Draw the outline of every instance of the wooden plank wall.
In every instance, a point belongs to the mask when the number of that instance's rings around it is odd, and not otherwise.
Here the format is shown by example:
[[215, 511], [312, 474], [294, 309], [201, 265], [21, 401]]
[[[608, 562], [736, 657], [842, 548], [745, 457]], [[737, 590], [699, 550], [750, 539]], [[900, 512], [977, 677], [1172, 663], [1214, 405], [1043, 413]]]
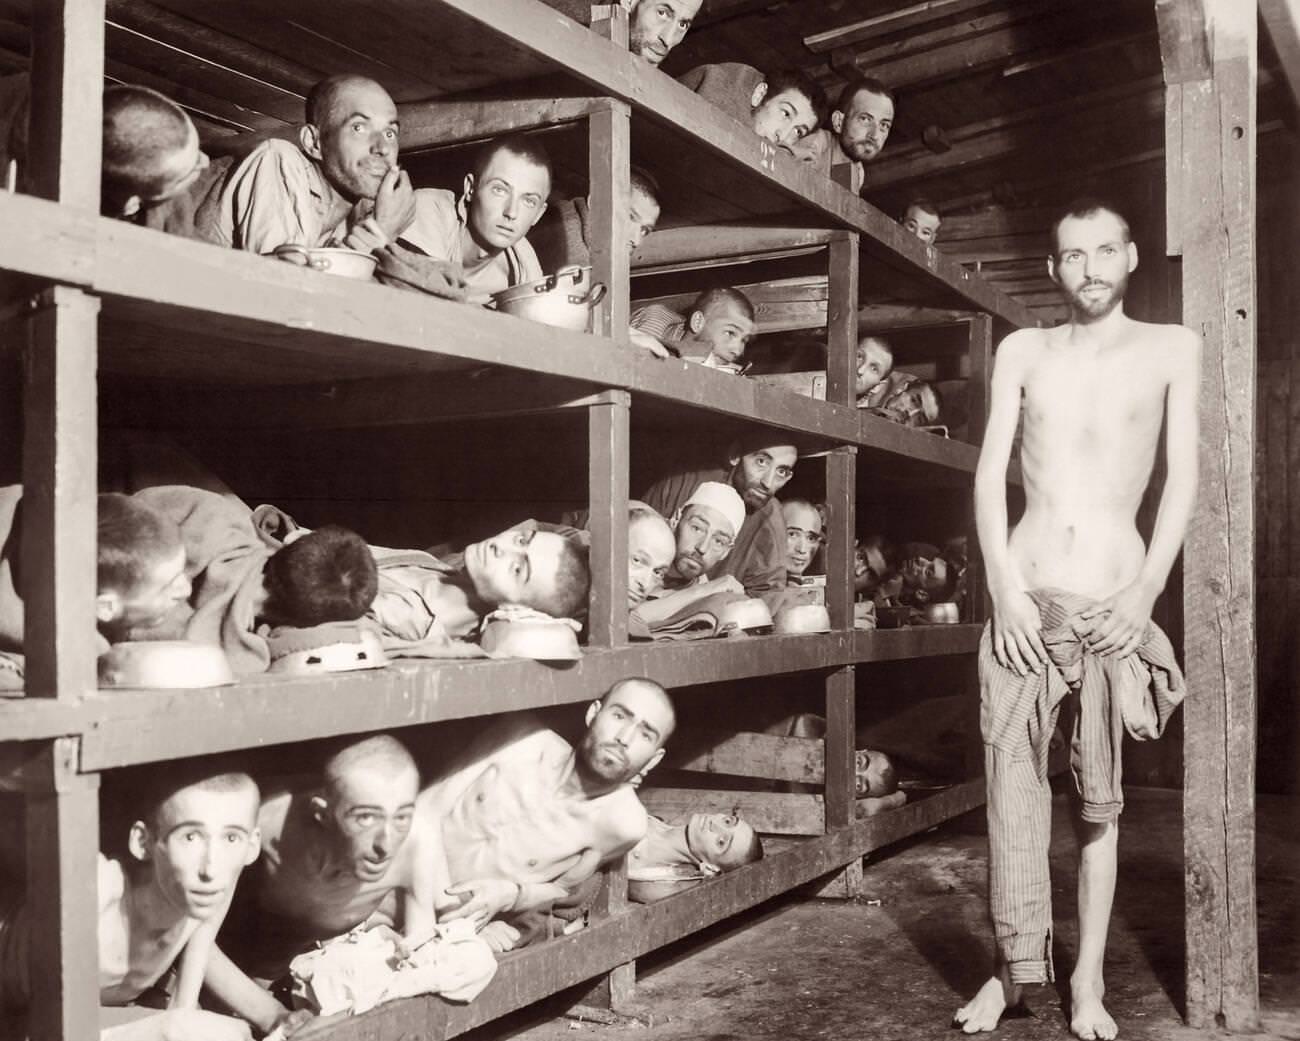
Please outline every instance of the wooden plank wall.
[[1300, 219], [1300, 141], [1288, 130], [1261, 139], [1258, 161], [1258, 339], [1259, 361], [1256, 458], [1258, 701], [1259, 736], [1257, 770], [1259, 791], [1300, 793], [1300, 643], [1295, 636], [1300, 610], [1300, 421], [1300, 295], [1296, 291], [1294, 250]]

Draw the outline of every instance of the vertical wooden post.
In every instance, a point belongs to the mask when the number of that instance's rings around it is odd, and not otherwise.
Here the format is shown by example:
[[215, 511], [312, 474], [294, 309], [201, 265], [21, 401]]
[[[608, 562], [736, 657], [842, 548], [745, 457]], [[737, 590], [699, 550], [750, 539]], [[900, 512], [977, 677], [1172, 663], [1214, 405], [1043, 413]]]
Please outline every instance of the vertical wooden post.
[[32, 88], [28, 160], [30, 192], [72, 206], [99, 212], [104, 54], [105, 0], [42, 0], [32, 5]]
[[98, 965], [97, 924], [98, 776], [77, 774], [78, 739], [60, 738], [51, 742], [40, 758], [39, 771], [25, 797], [26, 809], [27, 900], [35, 927], [31, 932], [28, 968], [32, 994], [28, 1026], [29, 1041], [63, 1041], [98, 1037]]
[[[986, 423], [993, 361], [992, 328], [992, 317], [984, 313], [969, 320], [968, 430], [971, 443], [981, 445]], [[989, 608], [977, 533], [973, 516], [967, 534], [968, 565], [967, 578], [967, 620], [977, 623], [987, 621]]]
[[840, 232], [833, 236], [828, 248], [828, 279], [827, 400], [833, 404], [855, 405], [856, 355], [858, 332], [859, 239], [858, 233]]
[[96, 688], [95, 633], [97, 441], [96, 380], [98, 300], [78, 290], [60, 286], [46, 290], [33, 300], [24, 359], [24, 422], [22, 567], [24, 571], [26, 695], [75, 699]]
[[590, 643], [597, 646], [618, 646], [627, 642], [627, 585], [630, 412], [630, 394], [622, 389], [601, 392], [607, 400], [588, 407], [589, 441], [590, 568], [591, 574], [588, 626]]
[[[855, 755], [856, 733], [855, 708], [855, 666], [845, 666], [830, 672], [825, 682], [826, 735], [824, 739], [825, 773], [824, 791], [825, 829], [827, 833], [853, 825], [855, 817]], [[862, 858], [858, 857], [830, 879], [818, 891], [818, 896], [835, 899], [851, 899], [862, 892], [863, 878]]]
[[1257, 55], [1256, 4], [1250, 0], [1157, 0], [1166, 83], [1180, 95], [1167, 152], [1168, 190], [1177, 194], [1167, 211], [1181, 220], [1180, 235], [1171, 229], [1170, 242], [1182, 250], [1184, 323], [1202, 335], [1200, 491], [1184, 552], [1185, 657], [1189, 694], [1185, 715], [1184, 847], [1186, 884], [1187, 1016], [1190, 1026], [1207, 1030], [1219, 1022], [1233, 1031], [1257, 1030], [1259, 1011], [1254, 831], [1255, 727], [1254, 467], [1256, 342], [1254, 241]]
[[[636, 977], [635, 960], [614, 967], [587, 992], [580, 1003], [619, 1013], [627, 1013], [634, 999]], [[628, 878], [625, 858], [607, 869], [605, 882], [592, 910], [593, 916], [605, 917], [623, 912], [628, 908]]]
[[588, 118], [589, 150], [589, 188], [588, 192], [590, 249], [593, 281], [604, 283], [608, 289], [604, 300], [593, 312], [592, 332], [625, 340], [630, 320], [630, 263], [628, 218], [630, 209], [630, 107], [624, 102], [608, 101], [605, 107]]

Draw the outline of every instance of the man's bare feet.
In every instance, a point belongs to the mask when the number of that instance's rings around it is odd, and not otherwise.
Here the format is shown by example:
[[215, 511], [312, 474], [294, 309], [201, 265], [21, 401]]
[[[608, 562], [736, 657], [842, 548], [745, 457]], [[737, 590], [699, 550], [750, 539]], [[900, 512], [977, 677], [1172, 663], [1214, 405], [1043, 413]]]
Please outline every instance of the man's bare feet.
[[1104, 987], [1100, 984], [1071, 982], [1071, 1032], [1082, 1041], [1113, 1041], [1118, 1035], [1117, 1024], [1103, 1006]]
[[956, 1012], [953, 1022], [968, 1034], [991, 1031], [996, 1028], [1005, 1010], [1019, 1004], [1021, 999], [1021, 988], [1011, 983], [1008, 969], [1003, 967], [998, 976], [992, 977], [984, 983], [973, 999]]

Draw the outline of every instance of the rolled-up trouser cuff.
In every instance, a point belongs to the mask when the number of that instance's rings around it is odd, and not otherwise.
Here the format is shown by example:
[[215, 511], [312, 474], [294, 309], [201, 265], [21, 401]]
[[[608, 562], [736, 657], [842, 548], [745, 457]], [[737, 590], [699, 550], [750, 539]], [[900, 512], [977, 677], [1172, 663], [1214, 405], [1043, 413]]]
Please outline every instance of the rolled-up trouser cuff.
[[1011, 962], [1009, 967], [1011, 984], [1018, 985], [1043, 984], [1052, 980], [1052, 974], [1050, 961], [1042, 959]]

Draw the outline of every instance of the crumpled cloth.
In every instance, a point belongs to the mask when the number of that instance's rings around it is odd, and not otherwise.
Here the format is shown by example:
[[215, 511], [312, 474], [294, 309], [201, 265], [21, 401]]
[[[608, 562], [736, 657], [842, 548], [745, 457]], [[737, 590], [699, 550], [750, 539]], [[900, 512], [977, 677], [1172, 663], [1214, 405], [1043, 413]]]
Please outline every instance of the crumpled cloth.
[[476, 998], [494, 977], [497, 959], [486, 942], [477, 936], [470, 921], [460, 920], [437, 925], [427, 942], [407, 942], [412, 952], [406, 960], [399, 954], [395, 934], [386, 929], [354, 930], [294, 959], [290, 966], [294, 1007], [310, 1009], [323, 1016], [341, 1013], [360, 1014], [388, 1000], [434, 993], [450, 1001], [466, 1003]]
[[634, 639], [672, 640], [676, 641], [702, 639], [728, 634], [729, 630], [720, 627], [719, 612], [727, 604], [747, 599], [742, 593], [718, 592], [692, 602], [672, 616], [653, 626], [648, 625], [634, 609], [629, 616], [629, 636]]

